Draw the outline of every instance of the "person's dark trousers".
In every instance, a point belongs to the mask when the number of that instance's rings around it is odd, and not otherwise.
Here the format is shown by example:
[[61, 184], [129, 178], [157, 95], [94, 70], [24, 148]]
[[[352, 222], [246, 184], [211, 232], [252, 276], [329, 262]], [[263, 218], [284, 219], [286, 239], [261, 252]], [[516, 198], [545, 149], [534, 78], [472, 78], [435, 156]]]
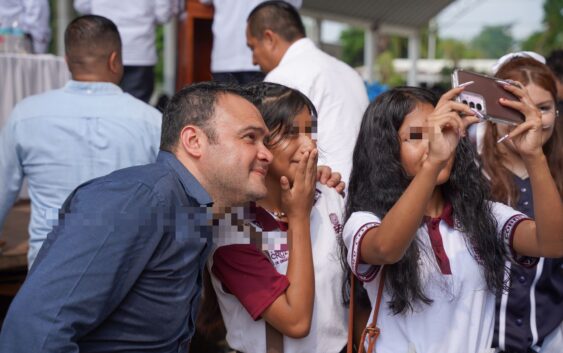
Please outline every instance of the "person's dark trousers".
[[213, 80], [217, 82], [232, 83], [242, 85], [250, 83], [259, 82], [263, 81], [265, 76], [262, 72], [256, 71], [240, 71], [238, 72], [216, 72], [212, 73]]
[[124, 73], [121, 81], [120, 86], [124, 91], [141, 100], [148, 103], [152, 95], [154, 87], [154, 66], [124, 66]]

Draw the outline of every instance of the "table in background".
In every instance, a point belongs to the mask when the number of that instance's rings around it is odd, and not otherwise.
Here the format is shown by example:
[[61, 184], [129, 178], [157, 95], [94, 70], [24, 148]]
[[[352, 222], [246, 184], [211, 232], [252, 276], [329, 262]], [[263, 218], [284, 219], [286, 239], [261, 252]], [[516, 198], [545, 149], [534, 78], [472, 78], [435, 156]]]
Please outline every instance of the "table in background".
[[13, 108], [19, 101], [28, 96], [38, 94], [50, 90], [62, 87], [70, 78], [70, 73], [63, 58], [48, 54], [42, 55], [7, 53], [0, 53], [0, 128], [5, 124]]

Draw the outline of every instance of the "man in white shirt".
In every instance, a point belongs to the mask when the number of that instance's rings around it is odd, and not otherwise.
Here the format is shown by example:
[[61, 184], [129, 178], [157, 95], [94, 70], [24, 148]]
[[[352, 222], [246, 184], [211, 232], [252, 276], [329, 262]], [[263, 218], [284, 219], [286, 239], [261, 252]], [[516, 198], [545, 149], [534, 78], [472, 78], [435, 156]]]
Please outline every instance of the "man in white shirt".
[[[241, 84], [253, 82], [259, 82], [263, 80], [264, 76], [259, 67], [251, 62], [252, 53], [246, 45], [245, 29], [246, 25], [246, 20], [250, 12], [258, 5], [265, 0], [200, 0], [201, 3], [214, 6], [214, 15], [212, 28], [213, 34], [213, 43], [211, 59], [211, 69], [214, 80], [224, 82], [237, 82]], [[297, 8], [301, 7], [302, 0], [284, 0]]]
[[155, 28], [157, 24], [164, 24], [177, 14], [179, 9], [178, 0], [74, 0], [74, 7], [79, 13], [100, 15], [112, 20], [118, 28], [123, 44], [123, 52], [124, 74], [120, 86], [124, 91], [146, 102], [150, 100], [154, 87], [154, 67], [157, 61], [157, 56], [155, 44]]
[[49, 24], [49, 17], [50, 15], [49, 4], [47, 0], [2, 0], [0, 3], [0, 27], [20, 30], [31, 37], [33, 53], [46, 53], [51, 36], [51, 32]]
[[253, 63], [258, 64], [266, 76], [265, 81], [279, 83], [298, 90], [305, 94], [314, 104], [318, 112], [317, 143], [319, 154], [319, 164], [327, 165], [342, 174], [342, 181], [347, 182], [351, 171], [353, 151], [363, 114], [369, 102], [364, 84], [358, 73], [344, 63], [319, 50], [310, 39], [306, 38], [304, 26], [296, 9], [284, 1], [267, 1], [257, 6], [250, 14], [247, 21], [247, 43], [253, 54]]

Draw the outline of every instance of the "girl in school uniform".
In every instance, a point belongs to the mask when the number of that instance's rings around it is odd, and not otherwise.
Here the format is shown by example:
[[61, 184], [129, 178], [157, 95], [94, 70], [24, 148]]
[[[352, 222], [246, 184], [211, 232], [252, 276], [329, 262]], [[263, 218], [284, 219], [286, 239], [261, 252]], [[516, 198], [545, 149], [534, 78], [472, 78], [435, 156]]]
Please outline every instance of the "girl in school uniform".
[[[260, 83], [250, 89], [258, 99], [257, 105], [270, 132], [268, 146], [274, 157], [266, 176], [268, 195], [247, 212], [253, 216], [250, 232], [223, 228], [221, 238], [231, 242], [219, 244], [210, 257], [208, 267], [227, 333], [228, 345], [240, 353], [264, 353], [273, 347], [286, 353], [338, 353], [345, 347], [347, 339], [347, 311], [342, 301], [341, 288], [343, 280], [343, 269], [340, 262], [338, 241], [343, 225], [344, 199], [335, 189], [314, 182], [316, 175], [304, 177], [306, 164], [316, 152], [315, 142], [310, 138], [315, 126], [316, 112], [311, 102], [300, 92], [275, 83]], [[240, 237], [254, 233], [260, 233], [262, 245], [241, 244]], [[290, 193], [294, 201], [288, 204], [286, 200]]]
[[[533, 268], [528, 268], [506, 261], [509, 290], [497, 292], [496, 313], [493, 346], [504, 352], [525, 353], [531, 350], [544, 353], [559, 353], [563, 351], [563, 258], [554, 259], [540, 258], [538, 264]], [[500, 59], [494, 76], [507, 80], [512, 80], [520, 83], [527, 89], [531, 101], [541, 113], [542, 127], [542, 149], [555, 182], [559, 196], [563, 196], [563, 128], [557, 108], [557, 94], [556, 79], [544, 63], [545, 59], [538, 54], [527, 52], [509, 54]], [[484, 137], [480, 147], [483, 169], [490, 182], [493, 200], [505, 203], [530, 217], [535, 218], [532, 182], [523, 158], [514, 144], [509, 141], [497, 143], [500, 138], [508, 133], [508, 126], [486, 121]]]
[[373, 307], [380, 286], [384, 286], [376, 325], [382, 330], [373, 350], [379, 353], [413, 352], [424, 353], [478, 353], [490, 351], [494, 321], [495, 291], [503, 288], [504, 261], [507, 257], [525, 266], [534, 266], [539, 256], [556, 257], [563, 255], [563, 206], [541, 148], [541, 113], [531, 101], [525, 88], [506, 86], [506, 90], [521, 98], [517, 102], [500, 101], [505, 105], [521, 111], [527, 120], [509, 133], [509, 137], [523, 158], [532, 183], [536, 221], [504, 204], [491, 202], [487, 184], [478, 166], [474, 149], [465, 136], [466, 127], [478, 121], [468, 106], [452, 101], [464, 88], [451, 89], [438, 100], [429, 90], [407, 87], [393, 89], [383, 94], [369, 106], [364, 116], [355, 149], [346, 210], [347, 219], [343, 232], [343, 241], [347, 249], [346, 259], [354, 274], [363, 282]]

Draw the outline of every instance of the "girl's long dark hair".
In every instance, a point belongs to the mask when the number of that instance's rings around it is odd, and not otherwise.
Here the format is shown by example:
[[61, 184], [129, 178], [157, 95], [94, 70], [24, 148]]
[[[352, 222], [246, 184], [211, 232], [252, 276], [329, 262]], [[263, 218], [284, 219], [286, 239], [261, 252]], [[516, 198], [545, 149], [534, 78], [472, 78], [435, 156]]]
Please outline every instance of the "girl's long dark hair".
[[[407, 175], [401, 163], [398, 131], [406, 116], [419, 104], [430, 104], [435, 107], [438, 99], [431, 91], [413, 87], [399, 87], [382, 94], [367, 109], [364, 115], [353, 155], [353, 166], [350, 179], [346, 207], [346, 220], [353, 212], [362, 211], [372, 212], [382, 220], [409, 185], [412, 178]], [[455, 222], [466, 238], [468, 249], [481, 266], [488, 287], [492, 292], [503, 287], [504, 251], [501, 242], [496, 233], [496, 222], [491, 213], [488, 184], [476, 162], [477, 156], [474, 148], [467, 138], [462, 138], [456, 150], [454, 164], [448, 181], [440, 187], [446, 201], [452, 204]], [[400, 261], [387, 267], [385, 287], [391, 294], [390, 308], [396, 314], [412, 310], [416, 301], [429, 304], [433, 301], [424, 292], [420, 276], [419, 261], [422, 249], [415, 238]]]

